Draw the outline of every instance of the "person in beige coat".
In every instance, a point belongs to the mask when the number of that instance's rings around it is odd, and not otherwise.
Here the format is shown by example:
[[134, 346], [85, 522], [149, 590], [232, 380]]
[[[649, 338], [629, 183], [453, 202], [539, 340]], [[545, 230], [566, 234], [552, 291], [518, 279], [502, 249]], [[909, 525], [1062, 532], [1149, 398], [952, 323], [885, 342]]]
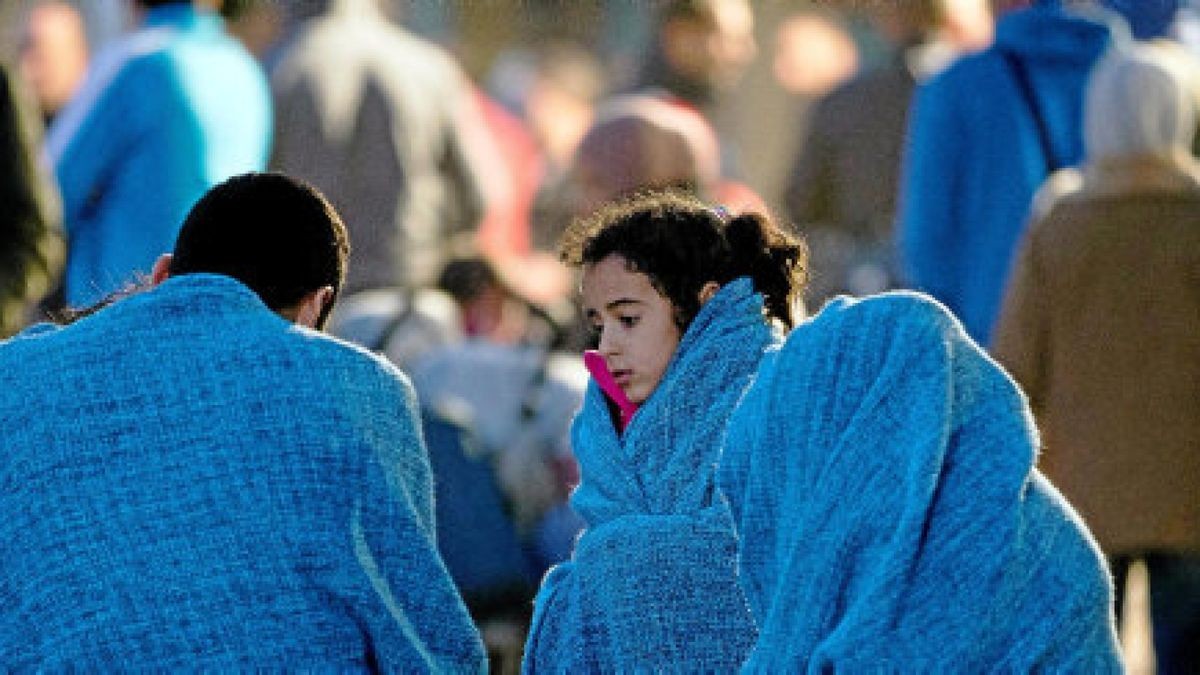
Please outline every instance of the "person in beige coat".
[[1141, 557], [1149, 565], [1154, 639], [1160, 672], [1200, 672], [1200, 422], [1200, 165], [1188, 152], [1196, 125], [1196, 64], [1168, 45], [1142, 43], [1116, 49], [1098, 64], [1087, 89], [1085, 120], [1086, 162], [1082, 169], [1054, 175], [1035, 203], [1033, 220], [1016, 263], [994, 339], [994, 353], [1026, 390], [1043, 437], [1041, 468], [1080, 511], [1114, 566], [1119, 598], [1130, 561]]

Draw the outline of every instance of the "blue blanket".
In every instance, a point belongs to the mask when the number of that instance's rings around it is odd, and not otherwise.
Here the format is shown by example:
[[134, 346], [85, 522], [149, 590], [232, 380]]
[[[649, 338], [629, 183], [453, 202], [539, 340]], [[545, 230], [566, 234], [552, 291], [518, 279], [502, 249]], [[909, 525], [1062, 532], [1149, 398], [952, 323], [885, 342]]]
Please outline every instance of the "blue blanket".
[[3, 669], [62, 671], [294, 669], [324, 671], [480, 672], [486, 668], [482, 643], [435, 549], [432, 478], [416, 418], [415, 397], [405, 377], [383, 360], [328, 337], [290, 324], [269, 310], [249, 288], [223, 276], [185, 274], [64, 328], [35, 328], [0, 346], [0, 420], [4, 427], [0, 471], [0, 658]]
[[726, 285], [706, 304], [686, 332], [660, 384], [634, 416], [623, 436], [618, 436], [601, 391], [591, 382], [573, 428], [573, 446], [581, 466], [582, 482], [572, 497], [572, 505], [588, 523], [571, 560], [549, 572], [537, 597], [534, 621], [526, 651], [525, 672], [734, 671], [746, 656], [756, 634], [736, 576], [736, 542], [729, 511], [714, 486], [719, 447], [731, 411], [755, 371], [764, 349], [776, 339], [763, 318], [762, 300], [744, 277]]
[[1074, 511], [1033, 467], [1037, 440], [1024, 398], [1003, 371], [973, 344], [943, 308], [917, 293], [894, 293], [860, 301], [837, 300], [790, 336], [785, 346], [764, 358], [762, 370], [731, 421], [718, 479], [739, 525], [741, 578], [760, 633], [745, 670], [752, 672], [904, 671], [1007, 672], [1053, 671], [1116, 672], [1120, 667], [1112, 616], [1111, 580], [1095, 543]]

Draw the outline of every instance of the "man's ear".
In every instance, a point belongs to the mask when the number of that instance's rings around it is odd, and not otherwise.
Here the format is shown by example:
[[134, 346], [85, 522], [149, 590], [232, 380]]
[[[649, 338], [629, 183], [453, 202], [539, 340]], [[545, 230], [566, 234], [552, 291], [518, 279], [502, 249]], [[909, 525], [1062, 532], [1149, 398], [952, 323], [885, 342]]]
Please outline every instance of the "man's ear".
[[171, 276], [170, 271], [171, 264], [173, 257], [171, 253], [165, 253], [160, 256], [153, 265], [151, 276], [151, 286], [157, 286]]
[[708, 281], [701, 289], [698, 294], [699, 304], [702, 306], [708, 302], [720, 289], [720, 285], [713, 281]]
[[334, 293], [332, 286], [326, 285], [311, 292], [304, 297], [298, 305], [296, 313], [295, 323], [311, 328], [318, 329], [318, 323], [326, 307], [332, 300]]

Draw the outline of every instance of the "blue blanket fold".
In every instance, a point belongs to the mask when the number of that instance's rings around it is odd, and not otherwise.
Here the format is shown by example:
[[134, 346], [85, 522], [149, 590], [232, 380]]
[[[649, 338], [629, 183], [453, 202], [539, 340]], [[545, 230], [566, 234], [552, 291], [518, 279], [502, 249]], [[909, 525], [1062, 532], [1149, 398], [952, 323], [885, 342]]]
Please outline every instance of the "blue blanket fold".
[[737, 583], [736, 540], [727, 506], [715, 490], [715, 468], [728, 417], [753, 375], [764, 350], [777, 339], [763, 318], [762, 300], [745, 277], [726, 285], [706, 304], [687, 330], [660, 384], [634, 416], [624, 435], [618, 436], [602, 393], [593, 381], [572, 430], [573, 446], [581, 466], [582, 482], [572, 497], [572, 505], [588, 523], [571, 561], [550, 571], [539, 593], [524, 665], [526, 672], [732, 671], [741, 664], [756, 636], [745, 600]]
[[791, 334], [785, 346], [764, 358], [760, 374], [730, 423], [718, 479], [739, 529], [741, 579], [760, 633], [746, 671], [906, 670], [975, 672], [1032, 670], [1114, 672], [1121, 669], [1113, 626], [1111, 583], [1101, 555], [1080, 519], [1052, 486], [1033, 468], [1037, 437], [1023, 397], [1005, 373], [965, 336], [960, 325], [938, 304], [916, 293], [892, 293], [861, 301], [838, 300]]

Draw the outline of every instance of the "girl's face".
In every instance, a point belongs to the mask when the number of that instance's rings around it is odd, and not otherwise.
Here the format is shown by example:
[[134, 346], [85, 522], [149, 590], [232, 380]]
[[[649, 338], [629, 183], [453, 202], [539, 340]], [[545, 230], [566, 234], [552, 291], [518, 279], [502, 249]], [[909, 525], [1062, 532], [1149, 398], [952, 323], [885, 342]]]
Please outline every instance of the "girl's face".
[[660, 381], [681, 339], [681, 333], [674, 320], [674, 305], [654, 288], [647, 275], [629, 270], [626, 258], [612, 253], [599, 262], [585, 267], [582, 279], [583, 308], [588, 322], [599, 338], [598, 349], [617, 383], [632, 403], [641, 404], [649, 397]]

